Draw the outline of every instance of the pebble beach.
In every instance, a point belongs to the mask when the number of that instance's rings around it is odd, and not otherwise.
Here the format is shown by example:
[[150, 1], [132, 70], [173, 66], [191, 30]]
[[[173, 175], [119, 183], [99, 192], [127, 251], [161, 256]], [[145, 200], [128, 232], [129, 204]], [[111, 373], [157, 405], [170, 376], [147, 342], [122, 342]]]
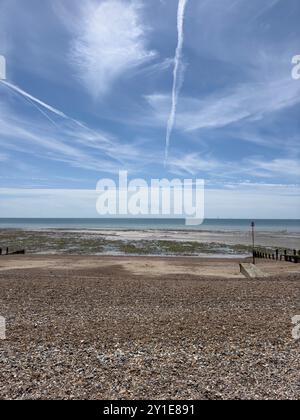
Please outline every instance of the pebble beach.
[[21, 256], [0, 258], [0, 314], [7, 319], [7, 340], [0, 340], [0, 399], [176, 399], [298, 399], [300, 395], [299, 373], [300, 369], [299, 344], [292, 336], [292, 317], [300, 313], [300, 271], [297, 264], [262, 261], [259, 268], [269, 273], [269, 277], [250, 281], [241, 276], [238, 269], [239, 260], [211, 260], [187, 258], [130, 258], [63, 256]]

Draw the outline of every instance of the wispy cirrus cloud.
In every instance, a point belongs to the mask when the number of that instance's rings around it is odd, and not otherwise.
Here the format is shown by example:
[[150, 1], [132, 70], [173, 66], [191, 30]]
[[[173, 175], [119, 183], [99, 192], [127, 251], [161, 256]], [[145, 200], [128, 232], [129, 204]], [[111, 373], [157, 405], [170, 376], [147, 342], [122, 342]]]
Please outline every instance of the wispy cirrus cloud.
[[300, 161], [295, 159], [286, 159], [279, 158], [268, 161], [252, 160], [249, 163], [259, 170], [264, 174], [271, 176], [277, 175], [281, 175], [295, 177], [295, 181], [296, 180], [300, 181]]
[[[177, 112], [177, 127], [183, 131], [194, 131], [202, 129], [212, 129], [225, 127], [244, 120], [254, 120], [261, 119], [263, 116], [277, 112], [300, 103], [300, 85], [297, 85], [289, 79], [280, 80], [263, 83], [250, 83], [241, 85], [229, 90], [206, 96], [200, 99], [189, 97], [182, 97]], [[152, 116], [154, 123], [163, 125], [167, 116], [169, 99], [169, 95], [159, 94], [155, 94], [145, 97], [154, 112]]]
[[99, 3], [91, 1], [85, 1], [80, 10], [80, 16], [77, 21], [76, 29], [73, 38], [70, 56], [71, 61], [74, 66], [79, 78], [94, 96], [102, 95], [108, 92], [115, 80], [125, 73], [143, 65], [156, 57], [156, 52], [150, 50], [147, 46], [146, 34], [148, 30], [143, 23], [141, 16], [141, 10], [139, 5], [136, 1], [126, 2], [119, 0], [110, 0]]
[[247, 158], [243, 159], [239, 162], [235, 161], [226, 161], [217, 159], [210, 156], [199, 153], [190, 153], [181, 156], [173, 157], [169, 162], [171, 172], [175, 174], [184, 176], [188, 175], [197, 176], [209, 175], [211, 179], [254, 179], [266, 180], [283, 178], [288, 179], [293, 183], [300, 184], [300, 160], [295, 158], [277, 158], [273, 159], [261, 158]]
[[219, 169], [221, 165], [224, 166], [221, 162], [206, 156], [202, 156], [197, 153], [191, 153], [178, 157], [173, 157], [169, 159], [169, 170], [173, 173], [179, 175], [184, 175], [188, 174], [194, 176], [202, 172], [212, 172]]
[[[10, 101], [15, 104], [14, 100], [23, 102], [19, 97], [2, 87], [0, 92], [4, 94], [0, 101], [0, 144], [5, 153], [0, 153], [0, 161], [8, 161], [7, 152], [20, 153], [34, 157], [37, 162], [41, 159], [64, 164], [70, 167], [99, 172], [115, 173], [122, 166], [132, 169], [136, 166], [136, 157], [139, 156], [138, 147], [133, 143], [120, 142], [118, 138], [100, 130], [94, 130], [67, 116], [44, 102], [38, 102], [45, 110], [51, 112], [56, 119], [53, 124], [43, 118], [38, 119], [39, 112], [30, 106], [31, 102], [24, 101], [21, 110], [26, 109], [28, 114], [26, 118], [17, 112], [9, 106]], [[116, 155], [116, 149], [121, 151]]]

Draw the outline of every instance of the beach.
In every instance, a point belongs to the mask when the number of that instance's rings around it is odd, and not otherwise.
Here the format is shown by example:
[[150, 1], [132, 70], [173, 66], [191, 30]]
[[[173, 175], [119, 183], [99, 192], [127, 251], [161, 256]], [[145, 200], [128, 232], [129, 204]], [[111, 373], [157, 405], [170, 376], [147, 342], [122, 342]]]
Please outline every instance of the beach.
[[[97, 414], [125, 415], [134, 418], [145, 415], [200, 415], [200, 400], [300, 400], [300, 152], [299, 146], [300, 84], [300, 1], [174, 0], [0, 1], [0, 400], [97, 400]], [[149, 401], [162, 403], [147, 407]]]
[[[104, 227], [92, 228], [85, 227], [63, 228], [38, 227], [34, 228], [4, 228], [0, 230], [0, 244], [4, 250], [8, 247], [12, 252], [24, 248], [29, 254], [52, 255], [96, 255], [177, 256], [191, 256], [231, 258], [240, 257], [246, 257], [253, 254], [252, 239], [250, 229], [224, 229], [205, 230], [200, 228], [196, 230], [168, 228], [133, 228], [129, 226], [121, 228]], [[257, 248], [273, 254], [278, 248], [283, 254], [284, 249], [292, 251], [300, 249], [300, 233], [297, 229], [286, 231], [276, 230], [257, 230], [255, 237], [255, 244]]]
[[0, 314], [7, 319], [7, 338], [0, 341], [0, 399], [235, 399], [298, 399], [300, 394], [299, 379], [299, 344], [292, 336], [292, 317], [300, 313], [300, 267], [296, 264], [263, 260], [258, 262], [259, 268], [270, 276], [262, 279], [248, 280], [239, 273], [239, 264], [243, 259], [224, 259], [80, 256], [63, 255], [59, 256], [0, 256]]

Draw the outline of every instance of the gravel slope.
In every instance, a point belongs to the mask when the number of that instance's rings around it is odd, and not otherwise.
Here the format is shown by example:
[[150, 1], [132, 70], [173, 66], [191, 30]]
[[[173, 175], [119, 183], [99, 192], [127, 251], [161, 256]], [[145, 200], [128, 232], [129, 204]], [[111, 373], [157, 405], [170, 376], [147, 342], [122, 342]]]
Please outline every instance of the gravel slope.
[[[0, 315], [7, 317], [7, 340], [0, 341], [0, 399], [237, 399], [298, 399], [300, 395], [300, 371], [299, 342], [293, 340], [291, 317], [300, 314], [300, 275], [296, 273], [272, 277], [261, 281], [249, 281], [242, 279], [222, 279], [180, 274], [153, 277], [131, 273], [116, 262], [112, 266], [72, 269], [72, 263], [79, 260], [69, 256], [68, 268], [35, 268], [0, 272]], [[186, 260], [181, 262], [190, 268], [193, 262]]]

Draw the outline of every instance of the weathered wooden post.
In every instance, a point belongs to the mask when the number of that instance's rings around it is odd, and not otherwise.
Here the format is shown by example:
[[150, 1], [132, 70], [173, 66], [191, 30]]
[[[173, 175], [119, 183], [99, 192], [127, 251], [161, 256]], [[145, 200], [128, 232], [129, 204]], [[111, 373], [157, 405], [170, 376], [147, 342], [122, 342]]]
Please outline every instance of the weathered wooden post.
[[255, 251], [255, 222], [253, 222], [251, 223], [252, 231], [252, 238], [253, 254], [253, 262], [254, 266], [256, 264]]

